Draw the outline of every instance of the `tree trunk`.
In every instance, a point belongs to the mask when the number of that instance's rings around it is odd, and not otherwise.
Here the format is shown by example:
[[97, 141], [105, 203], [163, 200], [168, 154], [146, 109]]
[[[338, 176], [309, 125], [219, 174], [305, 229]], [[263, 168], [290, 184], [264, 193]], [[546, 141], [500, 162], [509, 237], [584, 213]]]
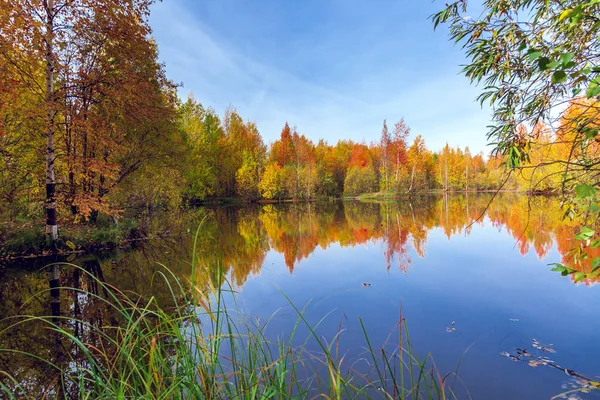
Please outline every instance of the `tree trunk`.
[[300, 191], [300, 166], [298, 161], [297, 160], [296, 167], [297, 177], [296, 188], [296, 192], [294, 196], [294, 199], [298, 199], [300, 196], [299, 197]]
[[[61, 326], [61, 320], [60, 287], [60, 266], [56, 264], [49, 267], [48, 278], [50, 292], [51, 322], [56, 326]], [[56, 389], [57, 398], [65, 398], [65, 377], [64, 372], [65, 362], [62, 339], [62, 335], [56, 328], [54, 331], [54, 348], [55, 354], [54, 365], [58, 367], [60, 371], [60, 374]]]
[[465, 186], [465, 190], [467, 193], [468, 189], [468, 163], [466, 163], [465, 168], [465, 177], [466, 181]]
[[387, 149], [387, 145], [385, 145], [383, 149], [383, 166], [384, 174], [385, 178], [384, 191], [389, 192], [389, 175], [387, 158], [387, 154], [388, 150]]
[[416, 165], [413, 165], [412, 170], [411, 177], [411, 181], [410, 186], [408, 190], [408, 193], [412, 193], [411, 192], [413, 188], [415, 172]]
[[58, 238], [58, 232], [56, 210], [55, 185], [55, 156], [54, 133], [55, 126], [54, 93], [54, 63], [53, 36], [54, 0], [47, 0], [46, 7], [46, 34], [45, 38], [46, 50], [46, 88], [45, 99], [47, 110], [47, 120], [46, 145], [46, 200], [45, 204], [46, 214], [46, 233], [54, 243]]
[[445, 191], [447, 191], [449, 190], [448, 183], [448, 168], [447, 161], [446, 159], [445, 168]]
[[312, 180], [311, 173], [312, 173], [310, 164], [308, 164], [308, 185], [307, 189], [308, 199], [312, 198], [311, 197], [311, 186]]

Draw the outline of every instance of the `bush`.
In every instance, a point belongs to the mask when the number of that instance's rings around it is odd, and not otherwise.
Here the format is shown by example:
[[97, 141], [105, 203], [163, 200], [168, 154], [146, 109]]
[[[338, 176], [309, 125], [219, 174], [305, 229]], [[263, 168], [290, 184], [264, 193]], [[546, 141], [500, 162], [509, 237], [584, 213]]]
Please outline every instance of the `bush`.
[[349, 167], [344, 183], [344, 195], [354, 196], [375, 191], [377, 187], [377, 181], [373, 166], [368, 166], [364, 167]]

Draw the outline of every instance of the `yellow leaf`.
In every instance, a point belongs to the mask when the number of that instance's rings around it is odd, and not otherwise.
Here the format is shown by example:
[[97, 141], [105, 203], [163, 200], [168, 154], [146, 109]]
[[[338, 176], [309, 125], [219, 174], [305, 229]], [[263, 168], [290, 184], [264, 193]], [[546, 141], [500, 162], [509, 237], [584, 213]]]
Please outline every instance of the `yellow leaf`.
[[567, 9], [563, 11], [559, 17], [559, 22], [563, 20], [570, 14], [572, 10], [571, 9]]

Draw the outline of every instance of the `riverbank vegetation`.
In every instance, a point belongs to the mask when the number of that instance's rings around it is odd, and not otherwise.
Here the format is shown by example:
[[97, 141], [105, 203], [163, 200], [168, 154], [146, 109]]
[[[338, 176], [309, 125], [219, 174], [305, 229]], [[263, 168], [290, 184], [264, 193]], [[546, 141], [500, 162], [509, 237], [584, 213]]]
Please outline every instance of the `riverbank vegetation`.
[[[365, 352], [359, 360], [346, 359], [341, 330], [328, 338], [318, 333], [321, 322], [310, 324], [305, 315], [306, 310], [290, 303], [290, 307], [297, 316], [296, 322], [284, 339], [274, 340], [266, 334], [270, 322], [246, 317], [236, 309], [226, 282], [218, 281], [216, 286], [197, 286], [192, 282], [182, 282], [166, 269], [159, 270], [157, 278], [171, 296], [166, 302], [160, 303], [155, 296], [147, 298], [121, 291], [105, 282], [86, 268], [64, 265], [63, 268], [75, 269], [82, 286], [60, 288], [63, 297], [73, 296], [79, 300], [77, 311], [94, 310], [112, 321], [110, 329], [88, 318], [57, 314], [46, 317], [21, 316], [0, 321], [0, 356], [36, 361], [45, 367], [46, 374], [30, 376], [31, 380], [23, 381], [21, 374], [28, 371], [16, 369], [17, 376], [3, 374], [0, 380], [0, 392], [7, 398], [94, 398], [195, 399], [264, 399], [311, 398], [324, 395], [334, 399], [373, 398], [439, 399], [454, 398], [453, 387], [462, 385], [454, 372], [443, 376], [438, 372], [430, 354], [420, 359], [410, 341], [406, 322], [401, 316], [391, 335], [400, 341], [376, 347], [369, 341], [368, 328], [358, 319], [364, 335]], [[48, 332], [52, 344], [43, 355], [17, 347], [6, 347], [8, 334], [15, 330], [32, 327]]]

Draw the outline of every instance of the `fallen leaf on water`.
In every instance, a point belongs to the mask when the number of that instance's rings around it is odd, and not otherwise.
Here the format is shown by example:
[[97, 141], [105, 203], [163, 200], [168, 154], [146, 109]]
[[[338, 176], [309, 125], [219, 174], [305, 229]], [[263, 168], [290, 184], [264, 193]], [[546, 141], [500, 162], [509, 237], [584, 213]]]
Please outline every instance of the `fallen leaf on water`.
[[518, 355], [522, 355], [526, 357], [532, 357], [534, 356], [525, 349], [517, 348], [516, 347], [517, 353]]
[[499, 354], [508, 358], [513, 361], [520, 361], [520, 358], [512, 355], [507, 352], [504, 351]]
[[531, 359], [533, 360], [529, 360], [529, 366], [534, 367], [536, 367], [540, 365], [547, 365], [547, 363], [541, 360], [535, 359]]
[[371, 283], [368, 283], [364, 282], [361, 284], [365, 287], [370, 287], [371, 285]]
[[446, 327], [446, 331], [450, 333], [451, 332], [455, 331], [457, 329], [453, 327]]
[[538, 341], [537, 341], [534, 337], [532, 346], [537, 349], [551, 353], [556, 353], [556, 351], [552, 348], [548, 346], [554, 346], [551, 344], [547, 345], [543, 345]]

